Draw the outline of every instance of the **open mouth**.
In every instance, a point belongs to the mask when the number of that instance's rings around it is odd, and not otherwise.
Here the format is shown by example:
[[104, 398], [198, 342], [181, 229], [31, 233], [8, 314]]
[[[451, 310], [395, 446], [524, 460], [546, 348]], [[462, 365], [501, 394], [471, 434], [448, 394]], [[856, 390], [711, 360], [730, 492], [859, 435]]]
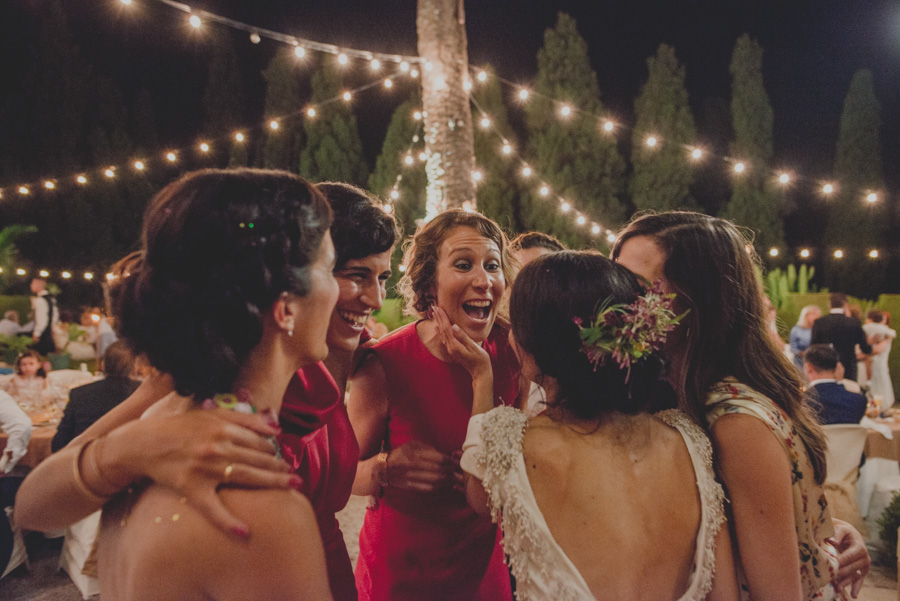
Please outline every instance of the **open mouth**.
[[471, 300], [463, 303], [462, 308], [469, 317], [476, 320], [484, 321], [489, 318], [493, 304], [491, 300]]
[[368, 317], [368, 313], [360, 313], [338, 310], [337, 313], [345, 322], [355, 328], [363, 328]]

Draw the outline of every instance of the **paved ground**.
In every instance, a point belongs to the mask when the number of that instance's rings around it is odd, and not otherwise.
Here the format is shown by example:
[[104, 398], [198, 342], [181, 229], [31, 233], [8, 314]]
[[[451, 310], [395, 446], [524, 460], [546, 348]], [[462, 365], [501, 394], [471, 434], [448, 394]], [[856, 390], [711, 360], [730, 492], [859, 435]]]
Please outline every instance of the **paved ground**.
[[[31, 560], [31, 571], [21, 567], [0, 582], [0, 598], [4, 601], [78, 601], [82, 598], [64, 572], [57, 571], [58, 562], [62, 539], [48, 540], [33, 533], [26, 540]], [[894, 570], [876, 566], [870, 574], [859, 597], [859, 601], [894, 601], [898, 599], [897, 578]], [[361, 526], [367, 502], [365, 497], [352, 497], [346, 509], [337, 515], [345, 536], [351, 560], [355, 564], [358, 554], [358, 533]]]

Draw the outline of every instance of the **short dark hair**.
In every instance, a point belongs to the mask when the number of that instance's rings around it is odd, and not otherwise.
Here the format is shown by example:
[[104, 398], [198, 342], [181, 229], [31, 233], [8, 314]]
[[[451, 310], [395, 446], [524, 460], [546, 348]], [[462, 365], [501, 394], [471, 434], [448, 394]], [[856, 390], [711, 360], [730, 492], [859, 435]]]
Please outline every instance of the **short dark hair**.
[[125, 341], [118, 340], [109, 345], [103, 356], [103, 372], [108, 377], [128, 377], [134, 372], [135, 356]]
[[878, 323], [882, 323], [884, 319], [884, 312], [880, 310], [876, 309], [870, 309], [867, 314], [867, 318], [873, 322]]
[[566, 250], [565, 246], [556, 238], [546, 233], [534, 231], [530, 231], [517, 235], [510, 243], [510, 250], [513, 252], [535, 248], [544, 248], [554, 252]]
[[309, 272], [331, 223], [331, 211], [322, 193], [306, 180], [285, 171], [242, 169], [234, 170], [207, 170], [190, 173], [165, 187], [151, 201], [144, 216], [142, 249], [122, 261], [113, 272], [116, 284], [110, 294], [119, 331], [135, 353], [144, 353], [151, 365], [172, 376], [177, 393], [201, 400], [217, 393], [230, 391], [241, 367], [263, 336], [263, 316], [284, 292], [304, 297], [312, 289]]
[[823, 372], [835, 371], [840, 360], [839, 355], [832, 345], [828, 344], [813, 344], [808, 347], [804, 353], [804, 362], [809, 364], [818, 371]]
[[316, 186], [326, 197], [331, 207], [334, 218], [330, 230], [336, 253], [336, 269], [341, 269], [350, 260], [359, 259], [384, 252], [392, 248], [400, 238], [400, 231], [397, 221], [393, 215], [385, 212], [383, 203], [364, 190], [350, 184], [334, 182], [323, 182]]
[[661, 353], [653, 354], [633, 364], [629, 374], [614, 361], [596, 367], [583, 351], [579, 329], [575, 322], [576, 318], [587, 324], [591, 322], [599, 305], [608, 300], [611, 304], [632, 303], [642, 292], [641, 280], [627, 269], [592, 251], [561, 251], [544, 255], [527, 264], [518, 275], [512, 289], [510, 301], [510, 321], [517, 345], [533, 357], [540, 372], [557, 380], [559, 395], [547, 404], [559, 407], [581, 419], [594, 419], [612, 411], [634, 414], [647, 410], [657, 399], [663, 386]]
[[832, 292], [829, 296], [829, 304], [832, 309], [841, 308], [848, 302], [848, 298], [846, 294], [837, 292]]

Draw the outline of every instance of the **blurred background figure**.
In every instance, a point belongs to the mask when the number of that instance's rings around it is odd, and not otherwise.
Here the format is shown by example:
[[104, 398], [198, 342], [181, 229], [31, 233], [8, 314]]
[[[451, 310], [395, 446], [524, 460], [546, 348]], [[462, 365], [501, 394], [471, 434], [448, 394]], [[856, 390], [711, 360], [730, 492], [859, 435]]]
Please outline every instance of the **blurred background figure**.
[[20, 325], [18, 312], [14, 310], [9, 310], [4, 315], [2, 320], [0, 320], [0, 335], [14, 336], [29, 331]]
[[0, 429], [9, 436], [5, 448], [0, 456], [0, 575], [4, 572], [12, 554], [14, 541], [12, 528], [5, 509], [13, 505], [17, 491], [25, 474], [14, 471], [17, 462], [26, 454], [32, 431], [32, 424], [30, 419], [22, 410], [11, 396], [0, 390]]
[[806, 350], [811, 344], [812, 325], [821, 315], [821, 309], [815, 305], [808, 305], [802, 308], [797, 324], [792, 328], [789, 337], [789, 344], [793, 357], [794, 364], [802, 370], [804, 362], [803, 356]]
[[866, 335], [858, 319], [847, 316], [848, 304], [846, 295], [841, 293], [831, 293], [829, 301], [831, 307], [828, 315], [823, 315], [814, 322], [810, 340], [811, 344], [831, 344], [837, 352], [845, 371], [845, 379], [857, 381], [858, 373], [855, 346], [859, 345], [861, 351], [865, 354], [870, 354], [872, 349], [867, 340]]
[[818, 402], [818, 416], [821, 424], [858, 424], [866, 412], [867, 400], [861, 393], [848, 391], [840, 381], [840, 363], [837, 351], [828, 344], [815, 344], [808, 347], [804, 363], [804, 374], [809, 384], [808, 390], [814, 400]]
[[879, 410], [883, 411], [892, 407], [895, 401], [894, 392], [888, 366], [888, 361], [893, 339], [896, 338], [896, 331], [890, 328], [885, 322], [885, 315], [882, 311], [874, 309], [867, 313], [866, 322], [863, 326], [868, 341], [872, 346], [872, 355], [866, 364], [869, 392], [878, 405]]
[[541, 232], [532, 231], [523, 233], [519, 235], [510, 242], [510, 250], [512, 254], [520, 264], [522, 268], [531, 261], [538, 257], [548, 253], [561, 251], [567, 249], [559, 240], [552, 236]]
[[52, 327], [60, 320], [56, 298], [46, 290], [46, 281], [40, 278], [34, 278], [31, 282], [31, 290], [34, 295], [31, 299], [34, 323], [35, 323], [32, 336], [34, 342], [33, 348], [42, 355], [55, 352], [56, 348], [52, 335], [53, 331]]
[[109, 346], [101, 362], [101, 369], [106, 377], [102, 380], [74, 388], [69, 393], [69, 401], [51, 444], [52, 452], [58, 451], [109, 411], [127, 398], [137, 389], [139, 382], [130, 377], [135, 369], [135, 357], [127, 345], [120, 340]]

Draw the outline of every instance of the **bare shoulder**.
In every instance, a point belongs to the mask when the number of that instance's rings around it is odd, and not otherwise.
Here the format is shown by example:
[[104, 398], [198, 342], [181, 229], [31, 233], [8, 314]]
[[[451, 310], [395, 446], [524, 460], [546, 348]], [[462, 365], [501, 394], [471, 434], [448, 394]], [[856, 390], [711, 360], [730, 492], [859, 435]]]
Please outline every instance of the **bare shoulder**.
[[[288, 600], [330, 600], [322, 546], [312, 506], [306, 498], [294, 491], [228, 489], [220, 492], [223, 503], [237, 518], [249, 525], [249, 537], [229, 536], [217, 528], [203, 516], [178, 500], [166, 502], [151, 501], [169, 527], [156, 547], [167, 549], [164, 561], [167, 575], [174, 583], [182, 582], [191, 589], [201, 589], [208, 598], [219, 600], [283, 599]], [[160, 504], [175, 512], [170, 515], [160, 509]]]

